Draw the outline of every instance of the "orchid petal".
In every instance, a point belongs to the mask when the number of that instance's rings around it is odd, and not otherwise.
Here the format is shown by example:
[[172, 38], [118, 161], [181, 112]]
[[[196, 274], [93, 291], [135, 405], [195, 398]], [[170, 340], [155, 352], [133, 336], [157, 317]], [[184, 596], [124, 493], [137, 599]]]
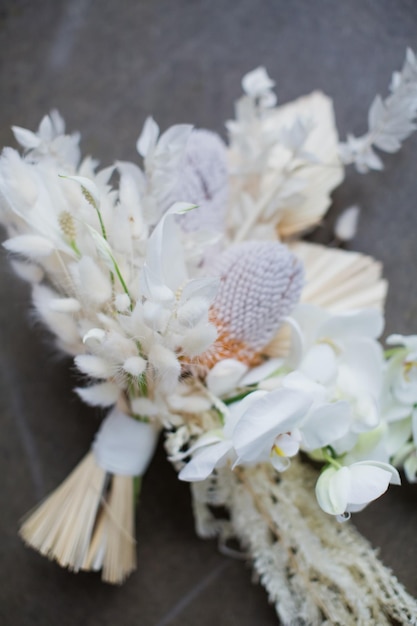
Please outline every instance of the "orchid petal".
[[330, 345], [324, 343], [314, 345], [307, 353], [304, 358], [300, 368], [300, 371], [313, 380], [324, 385], [331, 384], [335, 379], [337, 372], [336, 354]]
[[351, 415], [350, 406], [348, 402], [341, 401], [322, 405], [310, 412], [305, 420], [300, 427], [303, 437], [305, 449], [314, 450], [328, 445], [344, 436], [348, 432], [350, 423]]
[[376, 499], [384, 493], [387, 489], [391, 479], [392, 473], [381, 467], [379, 467], [365, 462], [350, 465], [349, 469], [351, 480], [348, 496], [349, 503], [363, 505]]
[[346, 510], [348, 502], [347, 496], [350, 482], [349, 470], [346, 468], [337, 469], [330, 467], [323, 471], [319, 477], [315, 488], [317, 500], [323, 511], [332, 515], [342, 515]]
[[195, 452], [191, 461], [179, 472], [179, 479], [188, 482], [193, 482], [206, 479], [213, 471], [218, 466], [225, 462], [232, 448], [231, 441], [222, 441], [200, 449]]
[[344, 340], [354, 337], [364, 337], [372, 339], [378, 338], [382, 333], [384, 326], [384, 319], [382, 313], [375, 309], [363, 309], [365, 310], [348, 312], [330, 317], [320, 328], [320, 336], [334, 338], [337, 340]]
[[235, 389], [242, 376], [247, 372], [248, 368], [246, 365], [241, 362], [234, 359], [225, 359], [215, 364], [213, 368], [209, 372], [206, 378], [206, 385], [210, 392], [219, 397]]
[[239, 462], [254, 462], [259, 458], [263, 458], [266, 449], [271, 447], [276, 436], [290, 431], [306, 413], [311, 403], [310, 397], [288, 389], [279, 389], [266, 394], [251, 405], [243, 414], [236, 426], [232, 437], [233, 443], [239, 458]]
[[244, 387], [249, 386], [256, 384], [265, 379], [271, 376], [278, 370], [282, 367], [284, 363], [284, 359], [280, 358], [273, 358], [269, 359], [260, 365], [250, 369], [240, 381], [240, 386]]

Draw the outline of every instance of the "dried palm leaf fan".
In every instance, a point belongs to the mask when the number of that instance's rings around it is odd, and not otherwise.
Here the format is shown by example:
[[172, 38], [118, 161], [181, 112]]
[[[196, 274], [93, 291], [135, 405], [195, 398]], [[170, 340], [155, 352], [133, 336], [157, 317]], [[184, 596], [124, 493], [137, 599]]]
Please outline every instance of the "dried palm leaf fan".
[[[321, 245], [299, 241], [290, 244], [289, 248], [303, 263], [305, 271], [305, 284], [300, 297], [300, 301], [322, 307], [329, 311], [334, 312], [373, 308], [383, 311], [388, 287], [388, 283], [382, 276], [382, 264], [371, 257], [357, 252], [330, 248]], [[290, 325], [286, 324], [264, 350], [264, 354], [270, 357], [279, 357], [287, 354], [292, 338]]]
[[157, 439], [157, 431], [149, 424], [135, 420], [119, 409], [113, 409], [103, 422], [91, 450], [57, 489], [29, 514], [21, 526], [20, 533], [24, 541], [42, 554], [75, 572], [82, 570], [102, 571], [102, 579], [108, 583], [121, 584], [136, 567], [135, 514], [135, 477], [141, 477], [153, 455]]

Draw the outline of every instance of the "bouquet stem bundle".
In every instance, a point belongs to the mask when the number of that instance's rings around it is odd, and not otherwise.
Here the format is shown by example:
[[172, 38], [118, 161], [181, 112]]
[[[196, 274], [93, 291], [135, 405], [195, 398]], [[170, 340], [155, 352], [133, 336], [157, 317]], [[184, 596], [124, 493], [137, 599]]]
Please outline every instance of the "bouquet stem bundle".
[[89, 452], [61, 485], [32, 512], [27, 517], [21, 526], [20, 533], [26, 544], [63, 566], [75, 572], [82, 570], [102, 570], [102, 579], [106, 582], [120, 585], [136, 567], [136, 542], [134, 536], [134, 478], [130, 476], [111, 475], [97, 464], [93, 452]]

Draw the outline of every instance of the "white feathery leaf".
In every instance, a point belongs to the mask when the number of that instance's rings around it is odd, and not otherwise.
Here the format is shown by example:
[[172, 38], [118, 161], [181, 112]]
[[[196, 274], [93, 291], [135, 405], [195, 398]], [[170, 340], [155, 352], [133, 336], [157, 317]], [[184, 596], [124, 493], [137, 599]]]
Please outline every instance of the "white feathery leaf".
[[340, 158], [346, 164], [354, 164], [359, 173], [365, 173], [372, 169], [377, 170], [383, 169], [382, 162], [372, 149], [373, 146], [388, 153], [393, 153], [399, 150], [403, 141], [411, 135], [417, 127], [416, 123], [417, 109], [417, 63], [414, 53], [408, 48], [402, 71], [393, 73], [390, 88], [391, 94], [384, 100], [378, 94], [374, 99], [370, 107], [368, 115], [368, 132], [359, 138], [348, 134], [346, 142], [340, 144]]
[[155, 148], [158, 139], [159, 133], [159, 126], [151, 116], [146, 119], [141, 134], [138, 139], [136, 144], [136, 148], [138, 152], [142, 157], [146, 157], [151, 150]]
[[18, 126], [12, 126], [12, 130], [14, 135], [16, 139], [21, 145], [23, 147], [27, 149], [32, 149], [38, 147], [41, 142], [40, 138], [36, 134], [29, 130]]

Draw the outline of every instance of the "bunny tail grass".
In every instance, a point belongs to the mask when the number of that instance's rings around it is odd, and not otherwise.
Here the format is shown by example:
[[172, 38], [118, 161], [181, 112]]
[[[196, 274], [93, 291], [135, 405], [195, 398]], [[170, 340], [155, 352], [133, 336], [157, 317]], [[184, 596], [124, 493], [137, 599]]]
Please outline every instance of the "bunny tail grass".
[[82, 570], [102, 570], [102, 580], [112, 584], [121, 584], [136, 567], [134, 529], [134, 477], [114, 475], [107, 472], [98, 465], [92, 452], [89, 452], [60, 486], [25, 518], [20, 529], [20, 534], [26, 544], [51, 559], [74, 572]]

